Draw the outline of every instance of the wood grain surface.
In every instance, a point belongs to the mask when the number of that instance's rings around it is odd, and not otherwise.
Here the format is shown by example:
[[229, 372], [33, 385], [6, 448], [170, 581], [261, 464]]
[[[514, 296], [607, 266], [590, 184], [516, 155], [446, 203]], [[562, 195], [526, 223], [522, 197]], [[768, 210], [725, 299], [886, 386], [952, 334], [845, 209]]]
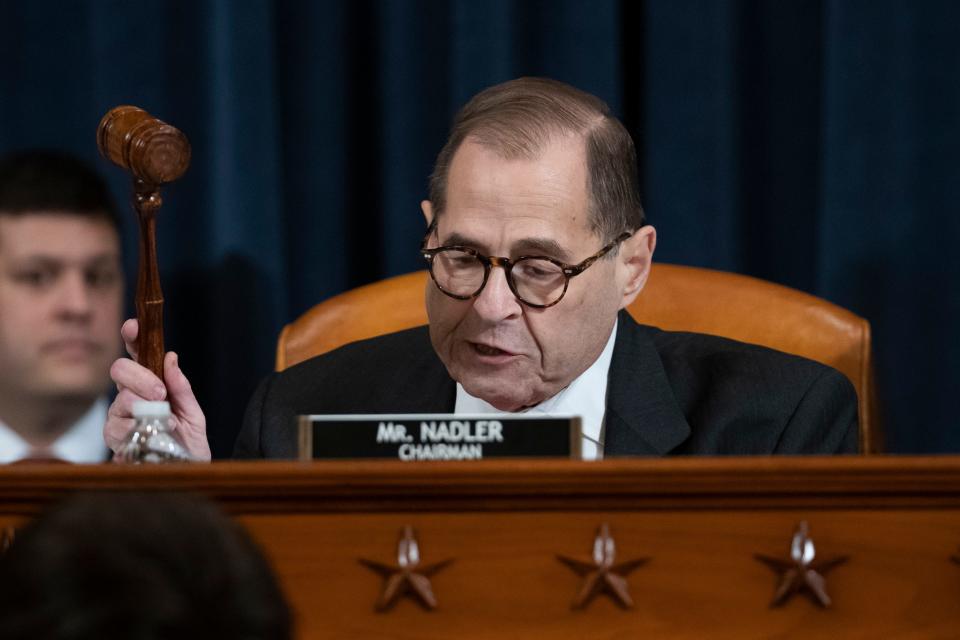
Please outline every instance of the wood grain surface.
[[[950, 559], [960, 548], [960, 458], [862, 458], [626, 460], [597, 463], [542, 461], [413, 464], [365, 462], [309, 463], [231, 463], [133, 468], [110, 465], [86, 467], [45, 466], [0, 468], [0, 528], [21, 523], [64, 494], [83, 489], [175, 489], [209, 494], [245, 525], [265, 548], [297, 613], [300, 638], [960, 638], [960, 565]], [[847, 555], [851, 559], [826, 574], [833, 607], [824, 610], [801, 592], [779, 608], [769, 607], [778, 577], [753, 554], [788, 557], [791, 535], [801, 520], [807, 521], [819, 555]], [[454, 557], [454, 562], [430, 578], [439, 605], [431, 612], [407, 596], [386, 612], [373, 611], [384, 579], [359, 563], [359, 558], [396, 562], [398, 532], [407, 524], [416, 530], [423, 564]], [[556, 558], [557, 554], [588, 559], [598, 526], [609, 524], [618, 559], [651, 558], [627, 577], [634, 608], [625, 610], [603, 593], [581, 611], [570, 608], [583, 580]]]

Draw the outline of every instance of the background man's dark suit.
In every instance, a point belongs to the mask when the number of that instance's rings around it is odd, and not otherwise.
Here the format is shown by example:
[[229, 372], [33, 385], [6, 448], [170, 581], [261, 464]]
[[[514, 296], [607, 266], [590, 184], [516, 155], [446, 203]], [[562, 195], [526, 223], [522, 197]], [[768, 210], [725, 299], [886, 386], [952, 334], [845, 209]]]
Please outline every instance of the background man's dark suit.
[[[858, 441], [856, 395], [851, 383], [841, 373], [813, 361], [755, 346], [706, 335], [667, 332], [635, 323], [627, 313], [621, 311], [608, 384], [604, 455], [609, 456], [684, 454], [809, 454], [855, 453]], [[457, 387], [436, 355], [425, 326], [352, 344], [267, 377], [260, 385], [249, 404], [234, 456], [296, 458], [296, 414], [346, 413], [453, 413]]]

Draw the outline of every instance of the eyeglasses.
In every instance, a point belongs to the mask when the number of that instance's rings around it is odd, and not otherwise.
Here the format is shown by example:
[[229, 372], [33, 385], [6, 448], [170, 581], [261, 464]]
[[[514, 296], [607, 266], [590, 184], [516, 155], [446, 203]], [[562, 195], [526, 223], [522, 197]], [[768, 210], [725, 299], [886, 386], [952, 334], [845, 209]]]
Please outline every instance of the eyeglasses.
[[503, 267], [509, 288], [520, 302], [533, 308], [546, 308], [557, 304], [563, 297], [567, 290], [570, 278], [580, 274], [626, 239], [632, 236], [632, 232], [624, 232], [598, 252], [576, 265], [569, 265], [549, 257], [539, 256], [522, 256], [515, 259], [483, 255], [473, 248], [457, 245], [426, 249], [427, 242], [436, 227], [432, 224], [421, 246], [421, 254], [428, 263], [431, 276], [438, 289], [450, 297], [461, 300], [468, 300], [479, 295], [487, 284], [492, 266]]

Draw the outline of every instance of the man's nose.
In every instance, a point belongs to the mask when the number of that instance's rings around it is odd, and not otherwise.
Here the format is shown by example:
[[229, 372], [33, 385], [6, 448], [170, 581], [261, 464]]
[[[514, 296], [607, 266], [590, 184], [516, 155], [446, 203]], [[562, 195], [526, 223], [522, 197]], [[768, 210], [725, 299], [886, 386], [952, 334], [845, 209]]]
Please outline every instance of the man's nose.
[[485, 287], [475, 299], [474, 304], [474, 309], [483, 319], [494, 322], [518, 316], [522, 313], [522, 307], [509, 286], [506, 276], [506, 272], [502, 267], [494, 266], [491, 270]]
[[74, 318], [86, 318], [92, 313], [92, 302], [90, 289], [83, 275], [78, 273], [67, 273], [62, 276], [58, 287], [56, 303], [58, 314], [65, 317]]

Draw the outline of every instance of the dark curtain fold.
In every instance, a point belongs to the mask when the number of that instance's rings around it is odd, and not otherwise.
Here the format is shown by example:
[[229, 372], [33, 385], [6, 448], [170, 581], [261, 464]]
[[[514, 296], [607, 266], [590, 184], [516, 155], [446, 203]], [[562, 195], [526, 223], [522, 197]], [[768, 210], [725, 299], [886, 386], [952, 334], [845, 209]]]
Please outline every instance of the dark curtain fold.
[[[960, 188], [960, 7], [953, 2], [847, 1], [520, 1], [204, 1], [0, 0], [0, 152], [31, 146], [66, 148], [98, 164], [124, 202], [130, 195], [125, 175], [96, 158], [93, 133], [101, 115], [116, 104], [137, 104], [186, 131], [194, 147], [193, 167], [184, 179], [168, 188], [159, 224], [161, 265], [167, 302], [167, 345], [177, 351], [208, 414], [214, 452], [227, 456], [249, 392], [272, 364], [274, 340], [282, 325], [325, 297], [369, 281], [420, 268], [416, 249], [424, 227], [418, 205], [453, 113], [478, 89], [520, 75], [549, 75], [601, 96], [623, 118], [638, 142], [646, 208], [660, 235], [657, 259], [749, 273], [823, 296], [868, 318], [873, 324], [889, 447], [898, 452], [960, 451], [951, 403], [960, 395], [952, 364], [960, 349], [954, 328], [960, 323], [957, 193]], [[125, 235], [128, 270], [135, 269], [132, 214]]]

